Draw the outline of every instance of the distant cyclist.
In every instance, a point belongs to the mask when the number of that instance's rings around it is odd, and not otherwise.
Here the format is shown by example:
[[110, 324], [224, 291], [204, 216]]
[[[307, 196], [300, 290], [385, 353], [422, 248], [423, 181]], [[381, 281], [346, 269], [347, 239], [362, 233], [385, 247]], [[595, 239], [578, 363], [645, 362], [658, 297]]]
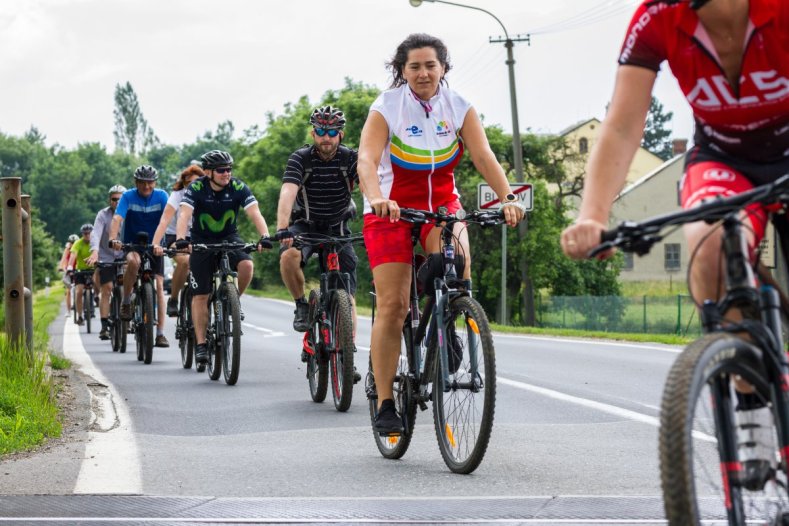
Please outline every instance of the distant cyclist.
[[[201, 167], [193, 164], [182, 171], [173, 187], [173, 191], [170, 195], [162, 217], [153, 238], [154, 251], [155, 255], [162, 255], [163, 251], [160, 247], [163, 238], [165, 247], [172, 248], [176, 238], [176, 230], [181, 202], [188, 186], [197, 179], [205, 175]], [[167, 302], [167, 315], [171, 317], [178, 317], [178, 298], [189, 274], [189, 255], [184, 253], [173, 256], [175, 267], [172, 278], [170, 297]]]
[[[152, 166], [142, 165], [134, 171], [135, 187], [122, 194], [112, 222], [110, 235], [115, 249], [122, 247], [118, 235], [123, 223], [123, 241], [127, 243], [135, 242], [138, 232], [147, 232], [148, 241], [152, 240], [168, 198], [167, 192], [155, 187], [159, 175]], [[131, 250], [126, 256], [127, 263], [123, 286], [123, 299], [121, 305], [121, 317], [125, 320], [130, 320], [132, 316], [131, 293], [135, 284], [141, 263], [140, 254]], [[165, 308], [163, 280], [164, 272], [163, 256], [153, 256], [158, 304], [157, 335], [155, 339], [155, 347], [169, 347], [169, 343], [163, 332], [165, 317]]]
[[[94, 222], [90, 240], [91, 254], [87, 261], [92, 267], [98, 263], [111, 263], [116, 259], [122, 257], [122, 252], [114, 250], [109, 246], [111, 222], [121, 196], [127, 189], [121, 185], [114, 185], [109, 190], [109, 205], [98, 212]], [[100, 302], [99, 307], [101, 323], [101, 330], [98, 337], [102, 340], [110, 340], [108, 321], [110, 306], [110, 297], [116, 276], [115, 269], [111, 267], [100, 267], [97, 272], [100, 289]]]
[[[300, 250], [292, 248], [293, 235], [305, 233], [321, 233], [333, 235], [346, 235], [350, 233], [347, 224], [351, 212], [356, 212], [352, 197], [353, 186], [358, 183], [357, 166], [357, 152], [341, 144], [346, 120], [342, 111], [336, 107], [324, 106], [314, 110], [309, 121], [312, 128], [313, 144], [304, 146], [291, 154], [283, 176], [277, 215], [277, 233], [281, 241], [280, 268], [282, 279], [295, 301], [296, 307], [293, 325], [295, 331], [303, 332], [309, 329], [308, 318], [308, 304], [304, 296], [305, 277], [302, 270], [314, 251], [314, 247], [305, 247]], [[357, 259], [352, 246], [346, 245], [339, 254], [340, 270], [349, 274], [352, 302], [356, 289], [356, 271]]]
[[68, 266], [71, 253], [71, 248], [73, 245], [79, 238], [75, 233], [68, 236], [67, 241], [64, 246], [64, 250], [58, 265], [58, 271], [63, 273], [62, 281], [65, 286], [66, 317], [69, 317], [72, 306], [72, 294], [71, 296], [72, 274], [68, 270]]
[[[176, 232], [177, 238], [175, 246], [180, 249], [186, 248], [191, 244], [186, 238], [189, 231], [192, 243], [219, 243], [226, 241], [237, 243], [244, 242], [237, 231], [238, 214], [242, 208], [254, 225], [262, 239], [269, 236], [267, 225], [259, 210], [258, 203], [248, 186], [243, 181], [232, 177], [233, 158], [227, 151], [213, 150], [204, 154], [201, 158], [202, 167], [206, 174], [189, 185], [181, 202]], [[207, 363], [206, 330], [208, 322], [208, 297], [212, 289], [212, 276], [216, 268], [216, 256], [208, 252], [193, 252], [190, 257], [192, 300], [192, 319], [196, 337], [195, 358], [198, 364]], [[245, 252], [239, 250], [229, 253], [230, 265], [238, 272], [238, 294], [243, 294], [252, 279], [254, 268], [252, 258]]]
[[93, 227], [90, 223], [82, 225], [80, 230], [82, 237], [75, 242], [71, 248], [71, 254], [68, 266], [68, 270], [77, 271], [73, 274], [76, 287], [74, 300], [76, 309], [78, 316], [77, 324], [81, 326], [84, 322], [83, 313], [83, 301], [82, 294], [87, 280], [87, 276], [84, 271], [93, 271], [93, 265], [88, 262], [91, 254], [90, 245], [90, 238]]

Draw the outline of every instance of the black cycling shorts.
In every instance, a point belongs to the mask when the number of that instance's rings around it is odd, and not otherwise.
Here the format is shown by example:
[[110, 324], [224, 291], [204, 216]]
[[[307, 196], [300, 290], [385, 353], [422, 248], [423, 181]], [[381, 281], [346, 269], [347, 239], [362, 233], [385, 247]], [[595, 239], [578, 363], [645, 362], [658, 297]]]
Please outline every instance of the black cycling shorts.
[[[193, 295], [211, 294], [213, 273], [217, 270], [220, 257], [222, 257], [218, 254], [209, 252], [197, 252], [193, 251], [190, 255], [189, 261], [191, 273], [189, 280]], [[241, 250], [236, 250], [228, 253], [230, 265], [232, 270], [237, 270], [239, 261], [248, 260], [252, 260], [252, 256]], [[226, 238], [227, 241], [233, 243], [243, 243], [244, 241], [237, 234]], [[194, 241], [194, 243], [204, 243], [208, 244], [221, 242], [223, 240], [219, 239], [218, 240]]]

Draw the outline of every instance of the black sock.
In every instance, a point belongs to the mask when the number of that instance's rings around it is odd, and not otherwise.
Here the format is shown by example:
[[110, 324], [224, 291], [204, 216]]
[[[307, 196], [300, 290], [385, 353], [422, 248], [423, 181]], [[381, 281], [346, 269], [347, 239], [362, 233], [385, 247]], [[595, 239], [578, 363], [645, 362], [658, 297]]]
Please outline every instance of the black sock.
[[102, 329], [107, 329], [108, 325], [108, 318], [101, 318], [101, 323]]

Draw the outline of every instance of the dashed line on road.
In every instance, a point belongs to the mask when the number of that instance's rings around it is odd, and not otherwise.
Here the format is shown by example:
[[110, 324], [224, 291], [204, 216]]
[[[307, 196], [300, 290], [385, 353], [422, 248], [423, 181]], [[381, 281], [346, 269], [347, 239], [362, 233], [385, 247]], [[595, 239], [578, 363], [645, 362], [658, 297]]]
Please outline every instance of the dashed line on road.
[[278, 337], [286, 335], [284, 332], [274, 330], [263, 327], [258, 326], [247, 322], [242, 322], [242, 326], [264, 333], [263, 337]]

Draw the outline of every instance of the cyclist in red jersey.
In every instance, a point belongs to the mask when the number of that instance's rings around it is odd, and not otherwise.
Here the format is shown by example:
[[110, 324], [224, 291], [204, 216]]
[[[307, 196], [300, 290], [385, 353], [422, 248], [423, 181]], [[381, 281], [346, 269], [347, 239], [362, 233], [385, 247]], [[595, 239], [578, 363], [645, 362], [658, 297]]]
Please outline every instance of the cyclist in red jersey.
[[[670, 0], [643, 2], [631, 21], [622, 47], [613, 97], [598, 140], [588, 160], [585, 190], [577, 221], [562, 233], [561, 244], [566, 255], [580, 259], [599, 243], [601, 233], [606, 227], [612, 203], [624, 185], [627, 169], [640, 142], [656, 76], [661, 63], [666, 59], [694, 113], [696, 128], [693, 148], [687, 153], [680, 193], [682, 208], [689, 208], [712, 196], [736, 194], [789, 173], [789, 2], [782, 0]], [[692, 295], [698, 300], [717, 299], [724, 288], [720, 271], [721, 237], [709, 234], [715, 226], [701, 222], [684, 226], [689, 251], [696, 254], [689, 278]], [[770, 414], [767, 408], [750, 404], [747, 396], [738, 396], [738, 440], [746, 472], [767, 469], [772, 450]], [[768, 212], [758, 205], [748, 208], [743, 217], [752, 253], [764, 234]], [[737, 385], [740, 394], [750, 392], [750, 385]], [[730, 310], [726, 316], [738, 320], [743, 314]]]

